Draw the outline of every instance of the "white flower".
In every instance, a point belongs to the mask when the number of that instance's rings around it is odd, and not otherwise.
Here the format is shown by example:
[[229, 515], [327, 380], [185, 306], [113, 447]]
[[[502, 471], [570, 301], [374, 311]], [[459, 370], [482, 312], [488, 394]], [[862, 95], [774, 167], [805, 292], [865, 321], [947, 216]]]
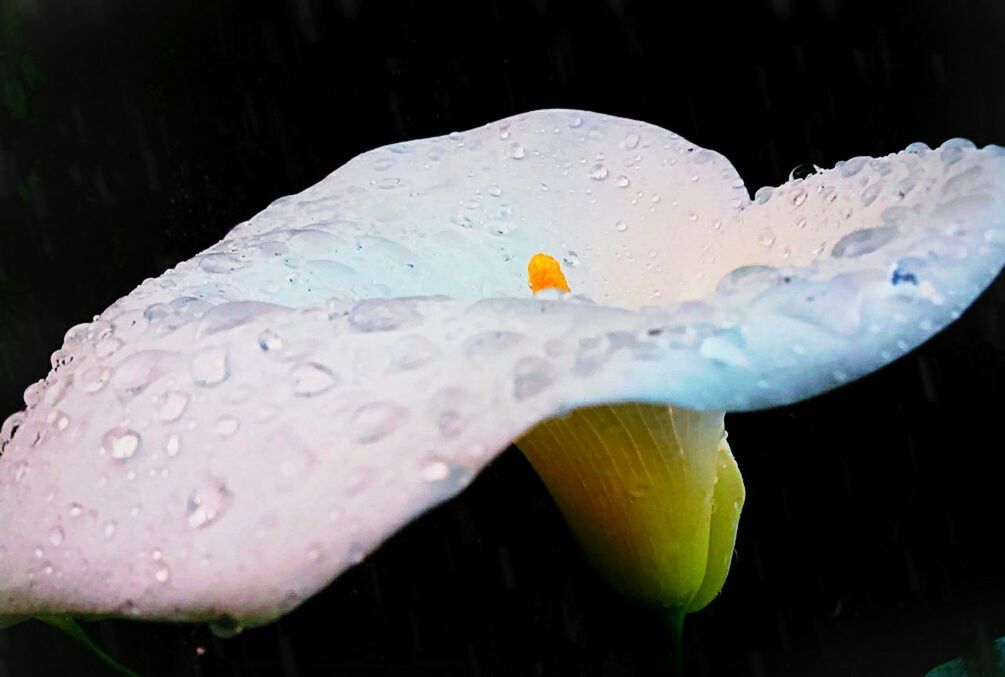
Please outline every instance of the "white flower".
[[[615, 533], [593, 527], [614, 513], [563, 485], [562, 469], [547, 469], [549, 440], [576, 466], [575, 447], [608, 439], [585, 423], [564, 442], [547, 437], [600, 404], [633, 403], [673, 406], [673, 425], [647, 443], [632, 435], [653, 426], [641, 420], [664, 407], [639, 408], [639, 423], [623, 423], [620, 447], [683, 451], [685, 474], [701, 468], [692, 503], [668, 494], [682, 471], [670, 469], [633, 493], [625, 483], [624, 510], [649, 495], [704, 524], [694, 578], [658, 590], [656, 600], [697, 606], [719, 587], [699, 589], [710, 549], [724, 578], [743, 489], [722, 439], [722, 412], [763, 408], [802, 400], [872, 371], [910, 350], [957, 317], [996, 276], [1005, 259], [1005, 154], [952, 140], [934, 151], [919, 145], [881, 159], [857, 158], [750, 198], [735, 170], [723, 157], [653, 125], [585, 112], [553, 110], [529, 113], [463, 133], [386, 147], [362, 154], [305, 192], [279, 200], [205, 252], [140, 286], [88, 324], [71, 329], [48, 377], [25, 392], [27, 411], [9, 417], [0, 436], [0, 615], [21, 616], [61, 613], [260, 623], [277, 617], [317, 591], [421, 512], [459, 492], [495, 455], [519, 438], [593, 557], [619, 539], [631, 549], [650, 536], [646, 524]], [[527, 262], [540, 251], [560, 261], [572, 294], [527, 291]], [[710, 494], [717, 475], [730, 477], [737, 508], [717, 540]], [[632, 482], [646, 461], [623, 473], [615, 454], [607, 470]], [[605, 471], [597, 469], [597, 486], [609, 491]], [[536, 425], [576, 409], [574, 417]]]

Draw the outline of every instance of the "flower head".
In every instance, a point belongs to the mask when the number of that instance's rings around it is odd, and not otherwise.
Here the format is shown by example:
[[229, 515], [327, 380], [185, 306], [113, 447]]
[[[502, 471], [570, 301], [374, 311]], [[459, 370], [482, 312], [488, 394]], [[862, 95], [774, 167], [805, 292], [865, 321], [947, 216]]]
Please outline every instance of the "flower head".
[[[957, 317], [1000, 270], [1005, 260], [1005, 153], [956, 140], [933, 150], [917, 145], [883, 159], [858, 158], [750, 197], [727, 159], [653, 125], [585, 112], [554, 110], [529, 113], [463, 133], [384, 147], [358, 156], [313, 187], [277, 202], [230, 232], [220, 243], [122, 297], [92, 322], [70, 329], [47, 378], [25, 391], [27, 410], [9, 417], [0, 435], [0, 615], [27, 616], [58, 612], [191, 620], [231, 617], [243, 623], [265, 622], [295, 607], [421, 512], [457, 493], [495, 455], [543, 421], [586, 406], [628, 402], [667, 405], [719, 417], [703, 447], [718, 449], [722, 413], [793, 403], [865, 374], [907, 352]], [[532, 296], [526, 266], [540, 253], [546, 283]], [[710, 596], [697, 573], [687, 589], [694, 604]], [[705, 527], [706, 551], [724, 551]]]

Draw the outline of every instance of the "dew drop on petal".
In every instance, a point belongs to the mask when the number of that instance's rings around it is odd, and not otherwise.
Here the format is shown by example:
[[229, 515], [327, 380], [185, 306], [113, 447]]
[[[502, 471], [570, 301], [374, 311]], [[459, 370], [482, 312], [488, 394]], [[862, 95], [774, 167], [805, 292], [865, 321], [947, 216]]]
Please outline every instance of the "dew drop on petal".
[[619, 187], [624, 188], [630, 186], [630, 181], [628, 177], [624, 175], [619, 175], [615, 180], [615, 184]]
[[169, 391], [158, 396], [155, 401], [156, 415], [159, 420], [163, 422], [172, 422], [180, 418], [187, 407], [189, 400], [189, 396], [185, 393], [181, 391]]
[[408, 415], [408, 411], [399, 405], [389, 402], [372, 402], [363, 405], [356, 410], [349, 424], [350, 435], [357, 442], [364, 444], [373, 443], [388, 436], [403, 424]]
[[608, 170], [601, 162], [592, 167], [589, 173], [590, 178], [594, 180], [599, 181], [606, 179], [609, 174]]
[[239, 429], [240, 425], [238, 419], [232, 416], [223, 416], [218, 419], [215, 426], [215, 430], [220, 436], [227, 437], [231, 436]]
[[65, 536], [63, 529], [56, 525], [55, 527], [51, 528], [48, 534], [48, 540], [51, 545], [59, 547], [63, 543]]
[[172, 433], [169, 437], [165, 445], [165, 450], [168, 457], [173, 457], [177, 456], [180, 450], [180, 436], [176, 433]]
[[294, 368], [291, 374], [293, 381], [293, 394], [302, 397], [312, 397], [325, 392], [337, 384], [337, 378], [333, 372], [325, 366], [314, 362], [307, 362], [299, 365]]
[[101, 444], [102, 450], [113, 458], [120, 461], [124, 461], [129, 459], [136, 455], [141, 445], [141, 439], [139, 434], [132, 430], [121, 427], [117, 427], [110, 430], [103, 435]]
[[229, 361], [226, 349], [221, 347], [211, 347], [198, 352], [193, 358], [191, 365], [191, 375], [196, 384], [205, 387], [210, 387], [220, 384], [229, 377]]
[[273, 352], [281, 349], [283, 344], [279, 336], [270, 330], [265, 330], [258, 336], [258, 344], [261, 350], [268, 352]]

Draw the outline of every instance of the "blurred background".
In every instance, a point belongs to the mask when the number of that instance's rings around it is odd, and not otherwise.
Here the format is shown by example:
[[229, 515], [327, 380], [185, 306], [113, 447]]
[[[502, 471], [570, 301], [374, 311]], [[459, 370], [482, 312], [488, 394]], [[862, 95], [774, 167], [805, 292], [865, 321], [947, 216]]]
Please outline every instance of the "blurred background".
[[[202, 250], [276, 198], [312, 185], [359, 152], [396, 141], [449, 133], [543, 106], [581, 108], [653, 122], [732, 159], [750, 189], [784, 182], [793, 166], [895, 152], [914, 140], [936, 145], [952, 136], [1005, 145], [1005, 4], [997, 0], [649, 2], [638, 0], [504, 0], [460, 3], [411, 0], [169, 0], [0, 0], [0, 419], [21, 406], [24, 386], [44, 376], [67, 327], [89, 319], [145, 279]], [[1000, 424], [1005, 405], [1005, 283], [1000, 278], [958, 322], [917, 351], [868, 378], [794, 407], [726, 417], [731, 442], [749, 491], [732, 572], [721, 597], [686, 626], [687, 674], [703, 676], [915, 676], [1005, 633], [1005, 465]], [[407, 527], [371, 557], [277, 624], [222, 641], [201, 627], [104, 621], [85, 625], [99, 643], [143, 675], [567, 675], [669, 675], [668, 640], [659, 619], [619, 601], [588, 568], [546, 492], [521, 455], [510, 449], [461, 496]], [[101, 664], [46, 626], [31, 622], [0, 633], [0, 676], [101, 674]]]

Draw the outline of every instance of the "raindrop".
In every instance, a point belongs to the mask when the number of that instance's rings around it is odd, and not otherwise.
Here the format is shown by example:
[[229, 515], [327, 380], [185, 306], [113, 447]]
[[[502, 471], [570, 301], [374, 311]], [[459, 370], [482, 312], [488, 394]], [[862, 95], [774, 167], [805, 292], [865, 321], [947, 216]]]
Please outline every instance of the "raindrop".
[[863, 191], [862, 196], [862, 207], [869, 207], [876, 199], [882, 189], [882, 183], [878, 182], [872, 184]]
[[294, 368], [291, 374], [293, 381], [293, 394], [302, 397], [313, 397], [329, 390], [337, 383], [337, 378], [333, 372], [325, 366], [314, 362], [308, 362], [299, 365]]
[[615, 184], [619, 187], [624, 188], [630, 186], [630, 181], [627, 176], [619, 175], [615, 180]]
[[831, 253], [834, 258], [856, 258], [876, 251], [893, 240], [897, 236], [898, 232], [896, 228], [891, 226], [881, 226], [881, 227], [856, 230], [841, 238], [834, 246]]
[[519, 359], [514, 368], [514, 396], [520, 400], [536, 395], [544, 390], [554, 381], [555, 375], [552, 364], [541, 358], [530, 356]]
[[513, 143], [511, 146], [511, 157], [514, 159], [524, 159], [526, 152], [524, 146], [518, 143]]
[[431, 482], [440, 481], [448, 477], [450, 473], [450, 466], [446, 463], [442, 461], [434, 461], [427, 465], [423, 471], [423, 476], [425, 480]]
[[165, 445], [165, 449], [168, 457], [173, 457], [177, 456], [180, 450], [180, 437], [177, 433], [173, 433], [168, 439]]
[[772, 247], [776, 240], [776, 236], [772, 229], [768, 228], [763, 228], [758, 235], [758, 242], [763, 246], [768, 248]]
[[499, 197], [503, 194], [503, 190], [497, 185], [493, 184], [487, 188], [487, 192], [490, 196], [495, 197]]
[[238, 429], [240, 425], [239, 420], [232, 416], [223, 416], [217, 420], [215, 427], [216, 432], [223, 437], [228, 437], [234, 434]]
[[77, 382], [86, 393], [92, 394], [101, 390], [110, 381], [112, 374], [112, 370], [107, 367], [101, 367], [97, 366], [84, 371], [78, 378]]
[[59, 547], [63, 543], [65, 536], [63, 529], [59, 526], [55, 526], [48, 532], [48, 540], [51, 545]]
[[609, 173], [606, 167], [601, 163], [596, 163], [591, 169], [589, 174], [590, 178], [594, 180], [599, 181], [606, 179]]
[[362, 444], [367, 444], [379, 441], [392, 433], [403, 424], [408, 415], [408, 410], [396, 404], [389, 402], [371, 402], [361, 406], [355, 411], [349, 424], [350, 434], [355, 441]]
[[801, 206], [807, 198], [807, 193], [801, 188], [795, 191], [791, 199], [792, 204], [797, 207]]
[[806, 163], [808, 164], [800, 164], [793, 168], [789, 175], [789, 181], [800, 179], [804, 179], [809, 176], [818, 172], [820, 168], [815, 165]]
[[279, 336], [270, 330], [265, 330], [258, 336], [258, 344], [261, 350], [268, 352], [276, 351], [281, 349], [283, 344]]
[[563, 258], [563, 262], [567, 265], [571, 267], [575, 267], [580, 265], [581, 261], [578, 255], [575, 251], [570, 250]]
[[632, 133], [626, 137], [624, 141], [624, 145], [625, 149], [631, 150], [636, 148], [639, 144], [640, 138], [638, 134]]
[[186, 513], [186, 520], [189, 527], [194, 529], [207, 527], [222, 517], [232, 503], [233, 497], [225, 484], [215, 478], [211, 478], [191, 493], [187, 502]]
[[226, 349], [222, 347], [211, 347], [201, 351], [194, 356], [191, 365], [191, 375], [196, 384], [205, 387], [211, 387], [217, 385], [227, 379], [229, 375], [229, 361]]
[[769, 201], [773, 193], [773, 188], [767, 186], [763, 186], [756, 191], [754, 196], [755, 204], [762, 205]]
[[579, 114], [575, 115], [569, 120], [568, 125], [571, 128], [577, 128], [581, 126], [583, 121], [582, 117]]
[[189, 401], [189, 397], [186, 393], [179, 391], [170, 391], [160, 395], [155, 399], [156, 415], [159, 420], [163, 422], [172, 422], [177, 420], [185, 410]]
[[109, 520], [104, 523], [102, 531], [105, 539], [110, 540], [114, 538], [117, 528], [117, 522], [114, 520]]
[[619, 232], [624, 232], [629, 228], [626, 222], [620, 220], [615, 223], [615, 229]]
[[109, 430], [102, 438], [101, 445], [103, 452], [108, 454], [113, 458], [120, 461], [124, 461], [133, 457], [138, 451], [141, 445], [141, 438], [135, 431], [120, 427]]

